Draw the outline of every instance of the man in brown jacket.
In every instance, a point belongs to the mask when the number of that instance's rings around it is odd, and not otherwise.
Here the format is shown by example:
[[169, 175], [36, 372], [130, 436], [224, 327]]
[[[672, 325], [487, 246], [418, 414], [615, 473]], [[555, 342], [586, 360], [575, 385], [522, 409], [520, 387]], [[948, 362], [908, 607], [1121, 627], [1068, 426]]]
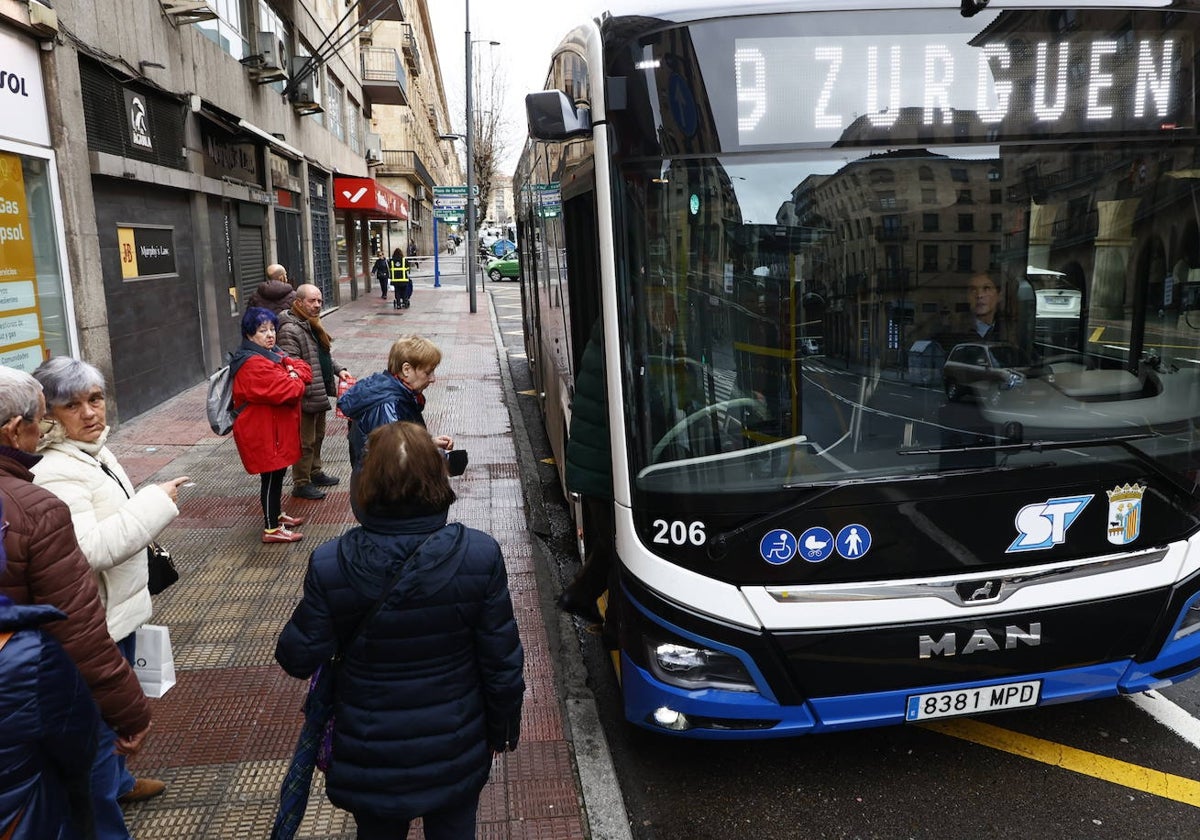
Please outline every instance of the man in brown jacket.
[[314, 285], [302, 284], [296, 290], [296, 297], [289, 310], [280, 314], [277, 341], [278, 348], [289, 356], [305, 360], [313, 370], [312, 381], [307, 387], [301, 401], [301, 458], [292, 468], [293, 485], [292, 496], [307, 499], [321, 499], [326, 496], [322, 487], [337, 485], [339, 478], [324, 473], [321, 452], [326, 426], [326, 415], [330, 409], [329, 397], [336, 397], [336, 381], [350, 376], [347, 369], [333, 360], [330, 349], [332, 340], [321, 323], [320, 315], [323, 304], [322, 291]]
[[[50, 604], [67, 614], [66, 620], [48, 623], [44, 629], [58, 639], [83, 676], [108, 728], [116, 733], [115, 750], [130, 756], [140, 748], [151, 725], [151, 708], [132, 669], [108, 633], [105, 616], [94, 575], [77, 542], [69, 508], [49, 491], [33, 484], [30, 469], [41, 457], [35, 454], [46, 409], [40, 385], [31, 375], [0, 365], [0, 492], [8, 527], [3, 541], [9, 563], [0, 574], [0, 592], [17, 604]], [[98, 830], [105, 817], [121, 832], [125, 828], [115, 796], [105, 797], [93, 789], [93, 802]]]

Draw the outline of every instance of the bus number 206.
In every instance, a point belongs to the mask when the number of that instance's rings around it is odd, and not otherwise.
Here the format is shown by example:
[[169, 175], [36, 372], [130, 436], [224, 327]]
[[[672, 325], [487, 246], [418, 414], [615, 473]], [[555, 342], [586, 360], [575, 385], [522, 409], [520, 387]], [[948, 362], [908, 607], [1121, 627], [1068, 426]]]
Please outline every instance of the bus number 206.
[[676, 520], [668, 522], [662, 519], [657, 519], [652, 523], [655, 530], [653, 542], [657, 544], [675, 545], [680, 546], [689, 543], [696, 546], [702, 546], [706, 540], [706, 535], [704, 523], [699, 521], [688, 523]]

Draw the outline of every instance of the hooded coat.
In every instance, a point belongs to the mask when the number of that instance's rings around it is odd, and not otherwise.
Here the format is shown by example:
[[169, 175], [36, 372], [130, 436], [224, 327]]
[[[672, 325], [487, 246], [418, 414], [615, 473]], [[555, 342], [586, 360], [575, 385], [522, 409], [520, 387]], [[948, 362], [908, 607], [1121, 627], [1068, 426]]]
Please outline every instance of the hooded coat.
[[387, 370], [370, 375], [359, 381], [337, 401], [337, 406], [350, 421], [349, 430], [349, 443], [352, 468], [356, 470], [360, 468], [365, 454], [367, 437], [374, 428], [396, 421], [413, 422], [424, 427], [423, 410], [425, 403], [424, 396], [413, 391]]
[[[233, 404], [239, 412], [233, 426], [233, 434], [238, 452], [247, 474], [262, 474], [290, 467], [299, 460], [301, 452], [300, 431], [300, 403], [306, 387], [312, 380], [312, 370], [304, 360], [290, 358], [276, 351], [263, 348], [246, 339], [231, 360], [231, 369], [236, 370], [233, 382]], [[290, 377], [286, 365], [291, 365], [298, 374], [297, 378]]]
[[0, 596], [0, 633], [14, 633], [0, 651], [0, 672], [3, 676], [3, 689], [0, 693], [0, 828], [7, 828], [21, 815], [11, 840], [74, 840], [88, 836], [83, 829], [92, 822], [89, 783], [100, 717], [98, 710], [77, 667], [54, 638], [39, 628], [66, 616], [52, 606], [18, 606]]
[[[435, 514], [402, 518], [364, 517], [364, 525], [320, 546], [311, 556], [302, 599], [279, 637], [275, 658], [289, 675], [307, 679], [351, 637], [335, 676], [333, 760], [326, 777], [326, 792], [332, 803], [352, 813], [408, 820], [479, 795], [489, 775], [493, 751], [516, 747], [524, 688], [523, 657], [500, 548], [491, 536], [461, 525], [446, 525], [446, 511]], [[400, 578], [368, 625], [354, 633], [397, 569], [403, 568]]]

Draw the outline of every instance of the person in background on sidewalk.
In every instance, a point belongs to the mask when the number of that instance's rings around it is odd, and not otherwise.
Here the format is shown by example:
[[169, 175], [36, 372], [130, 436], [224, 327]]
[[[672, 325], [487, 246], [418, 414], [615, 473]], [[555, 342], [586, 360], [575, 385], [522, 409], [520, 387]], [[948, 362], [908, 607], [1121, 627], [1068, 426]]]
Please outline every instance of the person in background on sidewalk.
[[[47, 490], [34, 484], [31, 470], [41, 458], [36, 453], [46, 412], [40, 383], [29, 374], [0, 365], [0, 496], [8, 526], [3, 540], [8, 564], [0, 574], [0, 594], [19, 605], [42, 604], [55, 607], [67, 616], [64, 620], [48, 623], [47, 629], [62, 645], [83, 676], [104, 720], [94, 734], [98, 744], [97, 762], [105, 748], [129, 757], [141, 747], [151, 727], [151, 709], [133, 670], [109, 634], [96, 579], [75, 538], [68, 506]], [[93, 787], [91, 792], [96, 840], [130, 840], [121, 809], [111, 790], [106, 793]], [[117, 733], [114, 745], [110, 733]]]
[[[106, 424], [105, 381], [100, 371], [88, 363], [62, 355], [43, 362], [32, 374], [42, 387], [48, 410], [47, 429], [37, 448], [43, 459], [33, 467], [34, 483], [51, 491], [70, 508], [76, 538], [97, 579], [109, 633], [132, 666], [136, 660], [135, 631], [152, 617], [152, 604], [148, 584], [147, 546], [178, 515], [177, 498], [179, 486], [188, 480], [186, 476], [135, 490], [125, 471], [105, 444], [111, 429]], [[93, 787], [109, 793], [123, 803], [147, 800], [162, 793], [166, 784], [155, 778], [135, 778], [126, 768], [125, 759], [110, 750], [116, 736], [111, 731], [92, 781]]]
[[395, 248], [389, 266], [390, 281], [394, 288], [396, 297], [394, 302], [395, 308], [409, 308], [413, 287], [412, 279], [409, 275], [409, 268], [406, 257], [400, 248]]
[[[423, 409], [425, 404], [424, 390], [436, 381], [435, 371], [442, 358], [441, 351], [429, 339], [416, 335], [402, 335], [391, 346], [386, 371], [372, 374], [359, 381], [337, 401], [338, 408], [349, 418], [349, 445], [352, 470], [358, 470], [362, 465], [368, 434], [377, 427], [397, 421], [414, 422], [424, 427]], [[442, 435], [433, 439], [437, 447], [447, 453], [454, 449], [453, 437]]]
[[[331, 763], [326, 775], [326, 793], [333, 804], [354, 814], [358, 840], [394, 840], [407, 836], [410, 822], [421, 816], [428, 840], [467, 840], [474, 837], [479, 796], [489, 776], [493, 755], [517, 748], [524, 690], [523, 655], [500, 546], [489, 534], [457, 524], [447, 525], [448, 509], [455, 500], [443, 457], [423, 427], [410, 423], [391, 423], [373, 431], [357, 490], [363, 525], [319, 547], [311, 556], [302, 599], [279, 637], [275, 658], [290, 676], [306, 679], [338, 653]], [[339, 651], [339, 639], [352, 639], [348, 647]]]
[[572, 403], [572, 413], [566, 450], [565, 479], [569, 492], [581, 494], [584, 541], [584, 561], [573, 581], [563, 590], [557, 601], [558, 608], [593, 622], [601, 621], [596, 601], [607, 588], [615, 557], [615, 525], [610, 443], [608, 425], [602, 321], [597, 317], [581, 357]]
[[299, 460], [292, 466], [293, 489], [291, 496], [316, 501], [326, 497], [322, 488], [339, 484], [339, 478], [324, 473], [321, 451], [326, 429], [326, 416], [330, 408], [330, 398], [337, 395], [336, 379], [351, 379], [348, 369], [333, 360], [331, 353], [332, 340], [321, 322], [320, 315], [323, 305], [323, 297], [319, 288], [310, 284], [303, 284], [296, 289], [296, 298], [290, 310], [280, 315], [277, 342], [279, 351], [290, 357], [304, 360], [313, 372], [312, 380], [306, 388], [301, 402], [300, 427], [301, 452]]
[[231, 368], [237, 366], [233, 381], [233, 405], [240, 409], [233, 426], [233, 435], [238, 452], [247, 473], [261, 475], [260, 500], [264, 517], [263, 543], [285, 543], [299, 541], [303, 535], [290, 529], [303, 523], [303, 518], [289, 516], [282, 511], [282, 485], [287, 469], [298, 461], [300, 454], [300, 403], [306, 387], [312, 380], [312, 369], [305, 361], [287, 356], [275, 348], [278, 320], [273, 312], [261, 308], [250, 308], [243, 316], [241, 323], [243, 342], [231, 359]]
[[[4, 689], [0, 693], [0, 832], [11, 840], [80, 840], [91, 835], [92, 811], [89, 799], [89, 772], [95, 752], [99, 713], [78, 669], [58, 643], [41, 626], [67, 618], [60, 610], [48, 605], [14, 605], [10, 599], [0, 594], [0, 673]], [[0, 575], [5, 569], [6, 555], [0, 539]], [[0, 523], [4, 523], [3, 506], [0, 502]]]
[[266, 268], [268, 279], [259, 284], [256, 290], [246, 303], [246, 308], [257, 307], [265, 308], [277, 314], [290, 308], [296, 295], [296, 291], [289, 282], [286, 269], [282, 265], [272, 264]]
[[381, 254], [377, 254], [372, 269], [372, 273], [379, 282], [381, 289], [381, 298], [386, 300], [388, 287], [390, 282], [390, 268], [389, 261]]

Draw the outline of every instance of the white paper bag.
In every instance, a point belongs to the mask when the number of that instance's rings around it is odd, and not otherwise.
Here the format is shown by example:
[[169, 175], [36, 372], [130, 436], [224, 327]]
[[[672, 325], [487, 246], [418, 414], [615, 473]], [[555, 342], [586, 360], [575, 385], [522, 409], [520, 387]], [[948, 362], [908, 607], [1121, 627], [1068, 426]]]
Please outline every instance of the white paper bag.
[[176, 682], [175, 668], [168, 630], [167, 626], [151, 625], [144, 625], [136, 631], [134, 669], [145, 695], [154, 698], [162, 697]]

